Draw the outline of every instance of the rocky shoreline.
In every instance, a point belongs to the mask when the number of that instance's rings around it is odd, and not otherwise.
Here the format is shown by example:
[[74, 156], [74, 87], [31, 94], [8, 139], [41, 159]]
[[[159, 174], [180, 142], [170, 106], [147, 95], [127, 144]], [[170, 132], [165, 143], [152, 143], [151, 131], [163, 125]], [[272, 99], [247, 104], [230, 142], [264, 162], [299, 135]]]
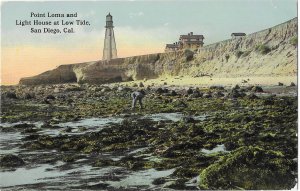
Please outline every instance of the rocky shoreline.
[[[187, 190], [210, 189], [290, 189], [295, 187], [297, 174], [297, 107], [296, 86], [287, 86], [262, 87], [258, 86], [237, 86], [231, 87], [213, 86], [205, 88], [186, 87], [144, 87], [142, 83], [135, 87], [113, 85], [62, 84], [58, 85], [22, 86], [1, 86], [2, 94], [1, 107], [1, 158], [0, 162], [1, 190], [41, 189], [68, 190], [157, 190], [166, 189]], [[148, 94], [144, 100], [145, 109], [133, 111], [129, 108], [131, 103], [130, 92], [143, 87]], [[8, 177], [39, 171], [40, 176], [23, 182], [8, 182]]]

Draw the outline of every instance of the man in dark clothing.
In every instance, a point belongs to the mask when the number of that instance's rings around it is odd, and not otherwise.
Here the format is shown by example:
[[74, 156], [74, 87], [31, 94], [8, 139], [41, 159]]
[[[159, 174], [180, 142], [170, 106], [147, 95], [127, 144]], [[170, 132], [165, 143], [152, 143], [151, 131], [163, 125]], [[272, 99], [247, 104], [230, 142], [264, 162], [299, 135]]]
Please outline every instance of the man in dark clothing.
[[132, 104], [132, 108], [134, 111], [136, 104], [137, 100], [138, 101], [140, 105], [140, 108], [143, 109], [142, 99], [144, 98], [145, 94], [144, 90], [139, 90], [141, 91], [136, 91], [131, 94], [132, 99], [133, 99]]

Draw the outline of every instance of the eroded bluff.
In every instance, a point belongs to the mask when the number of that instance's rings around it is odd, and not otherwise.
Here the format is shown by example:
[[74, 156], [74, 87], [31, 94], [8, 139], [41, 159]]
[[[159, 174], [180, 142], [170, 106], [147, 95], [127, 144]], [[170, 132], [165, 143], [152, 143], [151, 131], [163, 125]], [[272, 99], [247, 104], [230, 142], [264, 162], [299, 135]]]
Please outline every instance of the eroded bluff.
[[261, 76], [297, 76], [297, 18], [294, 19], [268, 29], [254, 33], [238, 39], [230, 39], [202, 47], [196, 52], [189, 53], [189, 50], [167, 53], [161, 53], [122, 58], [114, 59], [110, 61], [97, 61], [66, 65], [62, 65], [54, 69], [32, 77], [22, 78], [20, 84], [32, 85], [43, 84], [51, 84], [75, 82], [84, 83], [105, 83], [144, 79], [144, 78], [151, 79], [167, 75], [174, 76], [178, 75], [195, 76], [201, 76], [206, 75], [222, 77]]

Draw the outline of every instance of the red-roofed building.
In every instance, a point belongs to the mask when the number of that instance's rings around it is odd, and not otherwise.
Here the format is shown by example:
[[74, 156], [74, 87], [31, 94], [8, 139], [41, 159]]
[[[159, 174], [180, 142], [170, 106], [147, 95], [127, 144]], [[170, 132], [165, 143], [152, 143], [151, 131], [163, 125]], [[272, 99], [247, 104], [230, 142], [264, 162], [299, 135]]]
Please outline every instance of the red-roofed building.
[[179, 42], [182, 46], [183, 49], [188, 48], [192, 49], [196, 49], [203, 46], [204, 43], [203, 42], [204, 36], [202, 35], [194, 35], [193, 32], [189, 32], [191, 33], [188, 33], [188, 35], [180, 35]]

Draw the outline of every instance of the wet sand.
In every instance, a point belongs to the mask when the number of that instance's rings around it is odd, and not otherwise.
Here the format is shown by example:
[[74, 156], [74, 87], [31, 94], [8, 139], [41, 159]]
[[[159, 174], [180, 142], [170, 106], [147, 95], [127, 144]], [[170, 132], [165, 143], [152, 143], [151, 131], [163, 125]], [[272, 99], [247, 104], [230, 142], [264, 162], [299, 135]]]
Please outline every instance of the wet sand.
[[206, 76], [202, 77], [190, 77], [179, 76], [175, 77], [162, 77], [157, 79], [141, 80], [131, 82], [127, 82], [121, 83], [120, 84], [126, 85], [126, 84], [130, 86], [134, 84], [138, 84], [141, 82], [146, 86], [154, 84], [154, 86], [161, 86], [165, 85], [170, 86], [174, 86], [183, 87], [187, 86], [208, 87], [214, 85], [224, 86], [228, 86], [230, 87], [234, 85], [238, 84], [242, 86], [254, 85], [267, 86], [276, 86], [280, 82], [287, 86], [289, 86], [292, 82], [296, 84], [297, 86], [297, 76], [289, 76], [267, 77], [250, 77], [252, 76], [246, 77], [210, 77]]

